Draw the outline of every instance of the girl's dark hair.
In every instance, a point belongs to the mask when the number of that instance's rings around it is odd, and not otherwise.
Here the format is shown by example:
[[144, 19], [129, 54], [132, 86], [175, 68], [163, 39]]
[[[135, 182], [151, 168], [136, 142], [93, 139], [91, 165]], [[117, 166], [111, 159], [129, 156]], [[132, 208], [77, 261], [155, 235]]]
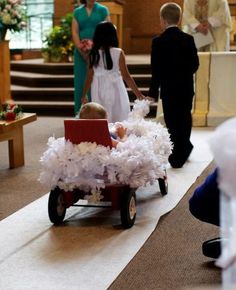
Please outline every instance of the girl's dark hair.
[[93, 39], [93, 47], [90, 54], [90, 67], [97, 66], [99, 62], [100, 59], [99, 50], [100, 49], [104, 50], [104, 63], [105, 67], [107, 70], [111, 70], [113, 66], [113, 64], [110, 52], [110, 48], [113, 47], [118, 47], [118, 39], [116, 29], [114, 25], [111, 22], [106, 21], [99, 23], [96, 28]]
[[87, 1], [85, 0], [80, 0], [80, 3], [83, 4], [87, 4]]

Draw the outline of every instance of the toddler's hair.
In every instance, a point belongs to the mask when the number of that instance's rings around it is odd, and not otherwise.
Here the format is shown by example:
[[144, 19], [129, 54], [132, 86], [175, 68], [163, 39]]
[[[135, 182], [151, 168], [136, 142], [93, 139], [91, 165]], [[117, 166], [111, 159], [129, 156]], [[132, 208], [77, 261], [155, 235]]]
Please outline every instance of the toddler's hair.
[[174, 2], [168, 2], [161, 6], [160, 11], [160, 16], [170, 25], [174, 24], [174, 25], [178, 24], [179, 21], [181, 16], [182, 10], [180, 6]]
[[97, 103], [93, 102], [90, 102], [83, 105], [82, 106], [79, 112], [79, 118], [82, 119], [106, 119], [107, 117], [107, 113], [104, 107], [101, 105]]

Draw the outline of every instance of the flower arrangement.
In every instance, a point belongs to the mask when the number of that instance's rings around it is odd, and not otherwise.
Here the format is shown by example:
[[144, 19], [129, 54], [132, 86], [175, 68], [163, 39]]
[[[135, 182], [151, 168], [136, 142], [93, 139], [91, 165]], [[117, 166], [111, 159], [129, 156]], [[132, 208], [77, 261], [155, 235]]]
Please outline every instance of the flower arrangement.
[[5, 35], [8, 29], [13, 32], [17, 32], [21, 31], [25, 26], [26, 28], [26, 9], [24, 5], [22, 5], [22, 0], [0, 0], [0, 36], [2, 40], [5, 38]]
[[93, 41], [90, 39], [84, 39], [80, 41], [80, 43], [79, 47], [81, 51], [85, 53], [89, 53], [90, 49], [91, 50], [93, 45]]
[[65, 62], [72, 61], [74, 46], [72, 39], [71, 32], [72, 14], [70, 13], [66, 15], [67, 16], [61, 18], [60, 25], [54, 26], [46, 36], [43, 42], [44, 42], [44, 46], [41, 51], [45, 62]]
[[0, 120], [9, 121], [13, 121], [22, 117], [23, 114], [21, 106], [18, 105], [14, 103], [5, 103], [7, 104], [3, 104], [3, 109], [4, 110], [0, 111]]
[[93, 41], [90, 39], [84, 39], [80, 41], [79, 47], [81, 55], [82, 55], [86, 62], [88, 62], [89, 56], [89, 54], [93, 46]]

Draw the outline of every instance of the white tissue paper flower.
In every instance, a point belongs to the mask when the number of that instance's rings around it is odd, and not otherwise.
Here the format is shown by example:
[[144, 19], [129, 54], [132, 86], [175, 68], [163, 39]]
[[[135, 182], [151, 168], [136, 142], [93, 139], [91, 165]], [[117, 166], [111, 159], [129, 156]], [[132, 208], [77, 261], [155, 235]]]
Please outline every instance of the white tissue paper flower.
[[[150, 184], [165, 175], [165, 167], [168, 162], [168, 158], [171, 153], [172, 147], [167, 129], [158, 123], [144, 119], [144, 117], [149, 111], [149, 101], [144, 100], [140, 101], [135, 101], [134, 107], [127, 120], [121, 123], [127, 128], [127, 137], [123, 142], [119, 142], [116, 148], [111, 148], [102, 146], [95, 143], [83, 142], [79, 144], [73, 144], [63, 138], [58, 138], [50, 137], [48, 141], [48, 148], [40, 159], [42, 170], [39, 179], [40, 182], [52, 189], [57, 186], [66, 191], [70, 191], [76, 188], [88, 192], [91, 196], [85, 197], [91, 201], [97, 201], [101, 200], [100, 191], [108, 184], [121, 184], [136, 188]], [[109, 124], [109, 129], [113, 128], [114, 124]]]

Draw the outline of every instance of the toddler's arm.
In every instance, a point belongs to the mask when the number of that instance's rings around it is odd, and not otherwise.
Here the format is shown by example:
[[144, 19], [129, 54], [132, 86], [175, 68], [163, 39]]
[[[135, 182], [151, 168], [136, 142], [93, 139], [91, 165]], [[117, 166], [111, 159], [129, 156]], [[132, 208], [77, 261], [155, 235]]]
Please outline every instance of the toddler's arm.
[[112, 145], [112, 147], [116, 148], [119, 142], [119, 141], [116, 140], [111, 137]]
[[115, 125], [116, 131], [115, 131], [117, 135], [120, 139], [122, 139], [126, 136], [127, 130], [128, 129], [124, 127], [123, 124], [117, 122], [116, 124], [115, 122]]
[[[116, 148], [116, 147], [120, 141], [124, 141], [123, 140], [126, 136], [127, 128], [124, 127], [122, 123], [117, 122], [113, 128], [113, 130], [111, 130], [111, 134], [112, 146]], [[117, 137], [120, 139], [116, 140], [116, 138]]]

